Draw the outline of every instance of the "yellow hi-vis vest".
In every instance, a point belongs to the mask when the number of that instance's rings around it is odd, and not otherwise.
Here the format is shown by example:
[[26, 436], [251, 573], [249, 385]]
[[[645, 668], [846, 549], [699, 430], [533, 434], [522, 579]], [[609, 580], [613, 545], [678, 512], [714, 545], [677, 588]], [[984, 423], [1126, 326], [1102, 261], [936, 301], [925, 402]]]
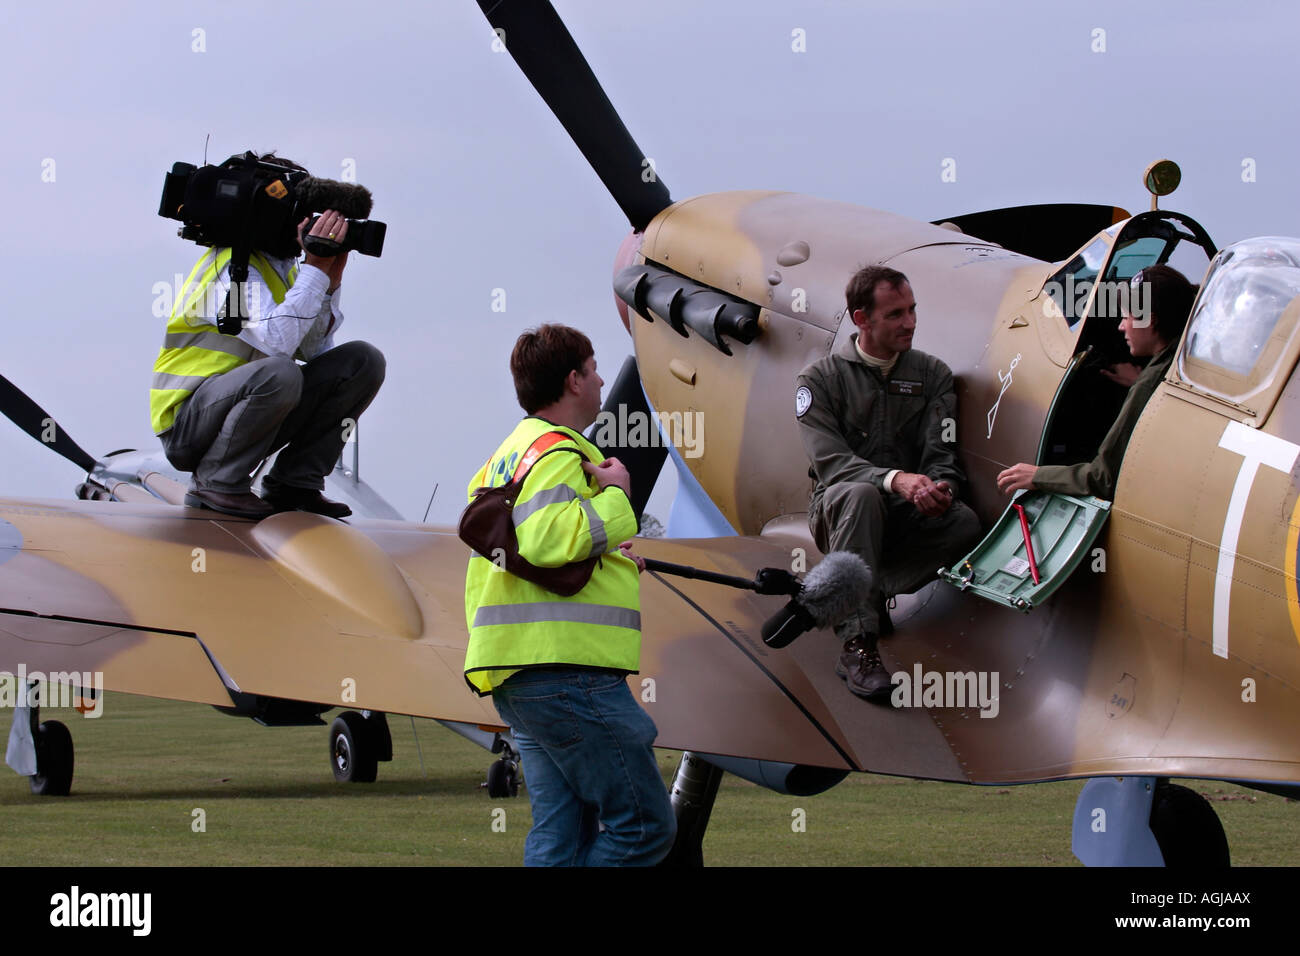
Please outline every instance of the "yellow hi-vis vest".
[[[178, 408], [207, 377], [227, 372], [248, 362], [257, 353], [254, 348], [236, 336], [222, 334], [214, 323], [216, 311], [221, 305], [206, 302], [218, 274], [231, 259], [231, 248], [209, 249], [201, 256], [180, 290], [167, 325], [163, 346], [155, 363], [150, 398], [151, 424], [156, 435], [172, 427]], [[250, 262], [270, 290], [276, 304], [282, 302], [297, 273], [296, 264], [291, 270], [286, 283], [260, 253], [252, 252]]]
[[583, 460], [603, 461], [600, 451], [578, 433], [531, 416], [521, 422], [468, 485], [469, 500], [479, 487], [496, 487], [510, 482], [534, 442], [551, 431], [567, 436], [550, 448], [578, 448], [584, 455], [558, 450], [537, 459], [528, 472], [512, 511], [520, 555], [538, 566], [555, 567], [603, 554], [585, 588], [566, 598], [508, 572], [488, 558], [473, 553], [467, 569], [465, 596], [469, 638], [465, 666], [466, 683], [483, 697], [521, 668], [542, 665], [570, 665], [638, 671], [640, 647], [639, 581], [636, 563], [619, 551], [618, 544], [634, 536], [638, 527], [632, 505], [622, 490], [611, 485], [603, 490], [581, 469]]

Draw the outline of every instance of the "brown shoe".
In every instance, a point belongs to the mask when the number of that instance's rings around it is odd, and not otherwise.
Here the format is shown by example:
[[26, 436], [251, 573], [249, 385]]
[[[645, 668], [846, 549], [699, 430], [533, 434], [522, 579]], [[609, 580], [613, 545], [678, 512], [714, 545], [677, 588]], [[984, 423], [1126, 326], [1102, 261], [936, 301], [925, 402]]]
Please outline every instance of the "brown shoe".
[[184, 502], [187, 506], [207, 509], [230, 515], [255, 519], [262, 519], [275, 513], [275, 509], [260, 498], [250, 492], [238, 493], [224, 493], [206, 489], [193, 489], [185, 495]]
[[319, 490], [298, 488], [290, 486], [278, 485], [268, 490], [264, 484], [262, 499], [276, 512], [296, 510], [309, 512], [335, 518], [342, 518], [352, 515], [352, 509], [344, 503], [325, 498]]
[[845, 643], [836, 663], [836, 674], [845, 680], [849, 690], [857, 696], [875, 703], [888, 704], [894, 688], [889, 673], [882, 663], [876, 648], [876, 636], [870, 635], [853, 639]]

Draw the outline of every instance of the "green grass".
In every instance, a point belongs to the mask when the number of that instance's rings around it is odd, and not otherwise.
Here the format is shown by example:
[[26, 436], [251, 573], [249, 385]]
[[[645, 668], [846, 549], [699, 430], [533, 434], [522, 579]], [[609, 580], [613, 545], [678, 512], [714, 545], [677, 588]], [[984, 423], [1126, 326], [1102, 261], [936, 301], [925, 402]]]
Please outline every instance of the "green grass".
[[[266, 728], [195, 705], [114, 694], [105, 699], [103, 718], [87, 720], [72, 711], [42, 711], [70, 726], [77, 750], [73, 792], [69, 798], [37, 798], [26, 781], [7, 770], [0, 779], [0, 804], [5, 822], [0, 842], [5, 862], [35, 865], [519, 865], [530, 818], [527, 797], [492, 801], [481, 786], [491, 755], [431, 721], [414, 721], [425, 763], [422, 772], [410, 718], [390, 717], [395, 760], [381, 765], [375, 785], [343, 785], [333, 782], [327, 762], [326, 728]], [[815, 798], [783, 796], [728, 775], [724, 778], [703, 848], [708, 865], [982, 865], [1073, 866], [1069, 825], [1081, 781], [1017, 787], [975, 787], [857, 774]], [[1183, 782], [1210, 797], [1227, 831], [1235, 865], [1292, 865], [1300, 807], [1283, 798], [1210, 781]], [[678, 754], [661, 750], [659, 763], [667, 781], [675, 770]], [[204, 811], [206, 832], [194, 832], [195, 809]], [[493, 829], [494, 811], [504, 810], [504, 833]]]

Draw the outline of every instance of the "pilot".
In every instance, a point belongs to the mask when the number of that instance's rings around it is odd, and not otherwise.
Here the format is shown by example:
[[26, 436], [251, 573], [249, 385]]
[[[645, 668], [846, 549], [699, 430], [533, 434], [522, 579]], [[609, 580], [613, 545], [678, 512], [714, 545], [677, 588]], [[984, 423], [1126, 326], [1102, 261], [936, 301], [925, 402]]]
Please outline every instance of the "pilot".
[[601, 384], [590, 340], [575, 328], [545, 324], [518, 337], [510, 361], [517, 397], [526, 415], [468, 485], [471, 501], [479, 489], [523, 480], [512, 511], [519, 556], [539, 567], [553, 568], [597, 558], [585, 587], [565, 598], [476, 554], [467, 568], [465, 596], [469, 639], [465, 663], [466, 682], [480, 695], [491, 694], [499, 715], [512, 728], [527, 782], [534, 820], [524, 850], [524, 865], [653, 866], [669, 852], [677, 830], [673, 810], [652, 748], [658, 729], [627, 688], [626, 674], [638, 671], [640, 655], [639, 571], [645, 566], [629, 549], [638, 524], [630, 499], [630, 476], [618, 459], [607, 459], [580, 434], [601, 412]]
[[1156, 265], [1138, 271], [1131, 284], [1146, 283], [1149, 290], [1146, 300], [1149, 314], [1145, 319], [1135, 319], [1126, 304], [1120, 326], [1134, 358], [1153, 357], [1131, 385], [1125, 401], [1092, 461], [1071, 465], [1036, 465], [1018, 463], [1000, 472], [996, 479], [999, 489], [1007, 495], [1025, 489], [1076, 495], [1089, 495], [1113, 501], [1118, 474], [1128, 441], [1146, 404], [1171, 365], [1195, 296], [1195, 287], [1178, 271], [1167, 265]]
[[[298, 269], [296, 250], [254, 251], [246, 287], [247, 322], [237, 336], [220, 333], [209, 310], [225, 302], [229, 281], [229, 248], [210, 248], [199, 259], [175, 303], [155, 367], [151, 391], [151, 419], [168, 459], [178, 470], [193, 472], [185, 504], [255, 519], [285, 510], [303, 510], [338, 518], [352, 514], [348, 505], [323, 497], [324, 476], [331, 471], [362, 412], [367, 408], [384, 380], [385, 360], [379, 349], [359, 340], [335, 346], [334, 337], [343, 321], [338, 294], [348, 253], [323, 258], [307, 253], [304, 265]], [[334, 209], [321, 214], [310, 233], [343, 241], [348, 220]], [[250, 475], [265, 457], [284, 446], [263, 483], [263, 497], [252, 494]], [[303, 167], [269, 153], [260, 160], [304, 172]], [[287, 245], [300, 248], [305, 219]]]
[[877, 703], [888, 702], [893, 686], [876, 648], [879, 636], [892, 630], [886, 608], [887, 596], [915, 591], [935, 576], [935, 569], [964, 555], [981, 536], [977, 515], [957, 498], [965, 476], [957, 460], [955, 446], [955, 396], [952, 374], [943, 361], [911, 347], [917, 319], [915, 298], [905, 275], [891, 268], [874, 264], [857, 271], [846, 288], [847, 311], [858, 330], [836, 353], [810, 364], [797, 378], [796, 413], [814, 484], [809, 507], [809, 526], [821, 551], [852, 550], [876, 572], [866, 611], [835, 628], [844, 645], [835, 668], [853, 694]]

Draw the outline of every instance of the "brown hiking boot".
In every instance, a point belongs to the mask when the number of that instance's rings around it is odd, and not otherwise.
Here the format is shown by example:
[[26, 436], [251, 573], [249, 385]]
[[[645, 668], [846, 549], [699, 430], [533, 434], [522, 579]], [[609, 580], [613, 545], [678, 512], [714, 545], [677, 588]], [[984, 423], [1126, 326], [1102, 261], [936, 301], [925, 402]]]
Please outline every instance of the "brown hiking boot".
[[836, 663], [836, 674], [845, 680], [849, 690], [857, 696], [875, 703], [888, 704], [892, 694], [893, 686], [890, 675], [880, 659], [876, 646], [876, 637], [872, 636], [853, 638], [845, 643]]

